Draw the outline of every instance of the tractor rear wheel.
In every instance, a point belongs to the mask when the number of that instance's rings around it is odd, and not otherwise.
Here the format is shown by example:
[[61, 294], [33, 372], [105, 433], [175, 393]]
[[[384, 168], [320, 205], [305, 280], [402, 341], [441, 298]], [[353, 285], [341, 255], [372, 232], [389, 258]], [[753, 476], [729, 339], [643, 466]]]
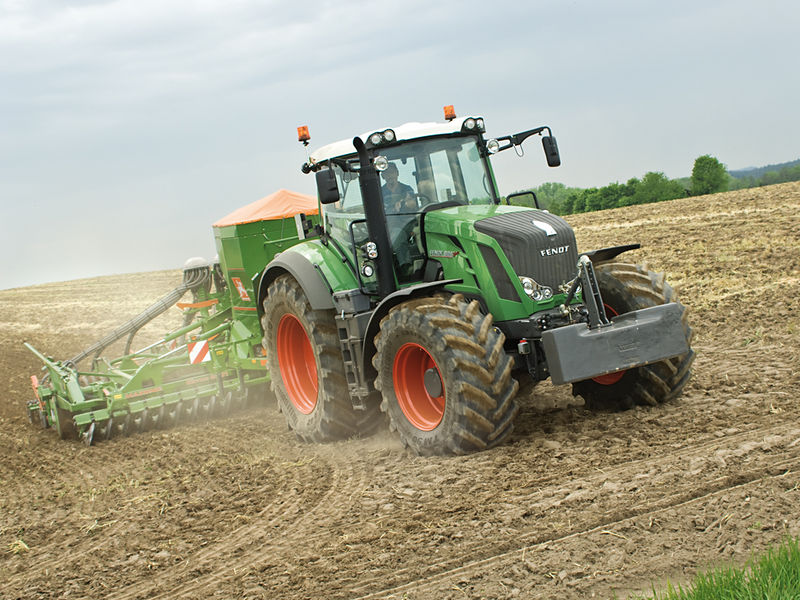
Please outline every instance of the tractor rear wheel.
[[383, 319], [375, 342], [377, 351], [372, 362], [378, 374], [375, 385], [382, 393], [381, 409], [388, 414], [391, 429], [397, 431], [403, 443], [418, 454], [463, 454], [490, 448], [506, 440], [513, 430], [513, 421], [518, 411], [515, 398], [519, 384], [511, 377], [512, 361], [503, 348], [504, 334], [492, 326], [492, 316], [483, 314], [477, 301], [466, 302], [461, 294], [412, 300], [394, 307]]
[[288, 426], [303, 440], [311, 442], [323, 442], [347, 438], [374, 429], [374, 422], [382, 418], [376, 405], [364, 411], [357, 411], [353, 408], [349, 394], [333, 311], [313, 310], [303, 290], [296, 280], [289, 275], [282, 275], [270, 284], [262, 318], [263, 344], [267, 351], [267, 364], [279, 407], [286, 419]]
[[[574, 383], [572, 389], [574, 395], [583, 397], [588, 408], [613, 411], [625, 410], [637, 405], [656, 405], [673, 399], [680, 395], [691, 375], [691, 366], [696, 356], [691, 348], [686, 354], [655, 363]], [[595, 271], [608, 318], [635, 310], [678, 301], [670, 285], [665, 282], [663, 273], [657, 274], [640, 265], [612, 262], [595, 265]], [[687, 310], [683, 307], [682, 323], [687, 340], [691, 343], [692, 331], [687, 318]]]

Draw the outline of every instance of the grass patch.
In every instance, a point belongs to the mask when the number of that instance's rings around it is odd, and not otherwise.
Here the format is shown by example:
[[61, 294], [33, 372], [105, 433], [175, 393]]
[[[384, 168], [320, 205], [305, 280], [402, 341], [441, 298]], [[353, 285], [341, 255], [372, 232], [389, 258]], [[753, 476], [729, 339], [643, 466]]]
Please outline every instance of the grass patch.
[[779, 546], [768, 549], [764, 554], [750, 559], [744, 568], [723, 567], [697, 575], [685, 590], [681, 585], [676, 588], [669, 584], [666, 591], [662, 593], [655, 592], [649, 600], [787, 600], [800, 598], [800, 546], [797, 539], [787, 539]]

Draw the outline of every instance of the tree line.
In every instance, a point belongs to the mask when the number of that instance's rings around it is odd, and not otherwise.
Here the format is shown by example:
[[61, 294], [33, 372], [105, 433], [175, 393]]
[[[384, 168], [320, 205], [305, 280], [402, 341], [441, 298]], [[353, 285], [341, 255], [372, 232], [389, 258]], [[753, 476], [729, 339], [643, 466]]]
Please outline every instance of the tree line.
[[732, 179], [729, 189], [734, 190], [783, 183], [800, 180], [800, 163], [795, 165], [782, 167], [776, 170], [770, 170], [758, 176], [749, 175]]
[[540, 206], [555, 214], [563, 215], [671, 200], [690, 196], [694, 196], [800, 180], [800, 164], [764, 173], [758, 177], [735, 178], [728, 173], [725, 166], [713, 156], [703, 155], [695, 160], [690, 178], [670, 179], [662, 172], [648, 172], [641, 178], [632, 178], [623, 184], [617, 182], [602, 187], [584, 188], [567, 187], [563, 184], [551, 182], [545, 183], [532, 190], [536, 195]]

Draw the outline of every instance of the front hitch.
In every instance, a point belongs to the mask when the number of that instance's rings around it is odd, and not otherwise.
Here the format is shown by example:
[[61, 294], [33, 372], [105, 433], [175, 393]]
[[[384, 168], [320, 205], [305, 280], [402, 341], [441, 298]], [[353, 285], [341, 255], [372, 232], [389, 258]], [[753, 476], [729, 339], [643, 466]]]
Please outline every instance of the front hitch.
[[577, 264], [577, 274], [573, 281], [561, 310], [565, 315], [569, 314], [569, 306], [577, 292], [579, 285], [582, 291], [584, 304], [588, 313], [590, 330], [611, 324], [607, 316], [592, 262], [587, 256], [581, 255]]

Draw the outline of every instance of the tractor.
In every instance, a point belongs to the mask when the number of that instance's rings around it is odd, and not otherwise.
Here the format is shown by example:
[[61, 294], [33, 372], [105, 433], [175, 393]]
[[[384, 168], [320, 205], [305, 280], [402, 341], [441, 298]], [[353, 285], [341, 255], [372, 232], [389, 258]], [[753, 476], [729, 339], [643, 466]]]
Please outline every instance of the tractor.
[[[540, 136], [549, 167], [561, 165], [556, 140], [547, 126], [487, 140], [483, 117], [456, 118], [452, 107], [445, 107], [445, 123], [412, 123], [373, 131], [311, 151], [301, 171], [315, 176], [322, 217], [310, 237], [273, 258], [258, 281], [257, 294], [270, 379], [280, 407], [290, 427], [303, 439], [318, 442], [371, 432], [385, 417], [407, 447], [420, 454], [461, 454], [491, 448], [509, 438], [516, 414], [519, 383], [535, 383], [550, 377], [554, 384], [569, 384], [590, 408], [621, 409], [640, 404], [656, 404], [678, 397], [688, 380], [694, 355], [686, 312], [662, 276], [616, 260], [623, 252], [640, 247], [634, 244], [578, 253], [573, 230], [564, 219], [540, 209], [533, 194], [533, 208], [519, 206], [532, 198], [500, 198], [490, 160], [492, 155], [521, 146], [529, 137]], [[308, 129], [298, 128], [300, 141], [309, 144]]]
[[[533, 192], [500, 197], [490, 157], [540, 136], [548, 166], [557, 168], [561, 161], [556, 141], [548, 125], [497, 138], [487, 138], [483, 117], [458, 118], [451, 107], [445, 107], [445, 120], [375, 130], [310, 151], [308, 128], [298, 128], [299, 138], [308, 151], [301, 171], [316, 178], [318, 209], [214, 224], [219, 260], [189, 263], [180, 293], [191, 289], [194, 301], [184, 304], [185, 326], [138, 353], [126, 349], [122, 359], [100, 360], [98, 348], [134, 332], [173, 298], [166, 299], [77, 358], [95, 353], [92, 370], [80, 372], [76, 360], [59, 362], [36, 351], [49, 371], [41, 385], [34, 377], [35, 400], [28, 404], [30, 420], [76, 433], [88, 444], [96, 437], [170, 423], [180, 417], [226, 412], [235, 399], [264, 395], [268, 382], [288, 425], [302, 441], [325, 442], [370, 434], [387, 423], [407, 448], [418, 454], [464, 454], [491, 448], [509, 439], [518, 410], [518, 390], [549, 378], [555, 385], [568, 384], [590, 409], [615, 410], [662, 403], [679, 396], [690, 377], [694, 356], [687, 313], [662, 275], [617, 260], [638, 243], [579, 252], [573, 230], [565, 220], [540, 208]], [[192, 356], [193, 345], [204, 342], [209, 358], [199, 364]]]

